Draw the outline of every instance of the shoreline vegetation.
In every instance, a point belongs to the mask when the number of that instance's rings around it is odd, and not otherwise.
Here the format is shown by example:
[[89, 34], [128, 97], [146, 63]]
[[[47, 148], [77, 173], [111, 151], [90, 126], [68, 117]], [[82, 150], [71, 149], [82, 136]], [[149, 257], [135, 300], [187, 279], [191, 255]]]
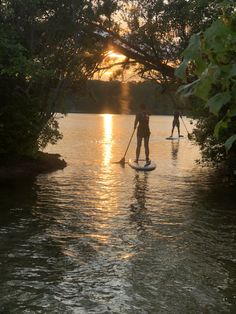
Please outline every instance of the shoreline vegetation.
[[19, 157], [5, 156], [0, 158], [1, 165], [0, 166], [0, 185], [8, 180], [24, 179], [31, 178], [44, 173], [49, 173], [55, 171], [64, 169], [67, 165], [66, 161], [58, 154], [54, 154], [42, 152], [38, 152], [36, 158], [30, 157]]

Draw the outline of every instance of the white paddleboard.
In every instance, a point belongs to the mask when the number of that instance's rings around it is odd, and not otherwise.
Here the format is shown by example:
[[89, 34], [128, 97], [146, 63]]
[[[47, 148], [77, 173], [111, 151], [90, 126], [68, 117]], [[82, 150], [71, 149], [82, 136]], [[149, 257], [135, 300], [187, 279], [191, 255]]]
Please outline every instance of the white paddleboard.
[[155, 169], [156, 167], [156, 166], [155, 162], [151, 161], [152, 162], [148, 165], [146, 165], [146, 161], [142, 160], [138, 160], [140, 161], [137, 163], [133, 161], [135, 160], [129, 159], [128, 163], [130, 167], [136, 170], [141, 171], [150, 171]]

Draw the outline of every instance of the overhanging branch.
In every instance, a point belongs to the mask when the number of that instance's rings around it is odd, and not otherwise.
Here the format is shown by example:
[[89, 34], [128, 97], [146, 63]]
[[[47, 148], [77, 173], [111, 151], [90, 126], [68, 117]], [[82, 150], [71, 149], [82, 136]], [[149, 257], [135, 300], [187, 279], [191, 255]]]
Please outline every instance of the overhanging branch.
[[148, 54], [139, 47], [135, 46], [126, 39], [120, 36], [119, 34], [107, 29], [103, 26], [99, 24], [95, 23], [90, 23], [94, 30], [93, 35], [100, 39], [100, 40], [107, 41], [116, 51], [121, 53], [130, 58], [143, 65], [149, 70], [155, 70], [166, 76], [170, 78], [174, 78], [175, 76], [174, 74], [175, 68], [169, 65], [164, 62], [156, 55], [152, 56]]

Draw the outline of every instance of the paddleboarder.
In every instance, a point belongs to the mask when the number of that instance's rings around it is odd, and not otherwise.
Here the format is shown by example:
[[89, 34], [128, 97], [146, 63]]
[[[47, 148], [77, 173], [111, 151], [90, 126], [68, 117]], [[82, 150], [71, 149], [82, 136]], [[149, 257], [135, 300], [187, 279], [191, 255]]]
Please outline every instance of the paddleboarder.
[[142, 103], [140, 106], [140, 110], [136, 115], [134, 125], [134, 130], [135, 130], [137, 126], [137, 138], [136, 157], [135, 162], [138, 163], [141, 147], [142, 141], [144, 138], [144, 144], [146, 160], [146, 165], [150, 165], [151, 164], [151, 160], [149, 158], [149, 138], [151, 133], [149, 127], [149, 114], [147, 110], [146, 109], [146, 105]]
[[175, 111], [174, 114], [174, 116], [172, 124], [172, 129], [170, 137], [173, 137], [174, 128], [177, 127], [178, 133], [179, 138], [180, 136], [180, 123], [179, 118], [181, 117], [182, 119], [182, 117], [178, 111]]

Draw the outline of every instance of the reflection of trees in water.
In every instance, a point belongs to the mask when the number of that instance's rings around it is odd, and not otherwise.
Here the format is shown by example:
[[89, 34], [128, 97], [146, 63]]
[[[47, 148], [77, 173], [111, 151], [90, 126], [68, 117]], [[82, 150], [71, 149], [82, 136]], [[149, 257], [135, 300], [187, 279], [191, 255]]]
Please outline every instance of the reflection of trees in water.
[[171, 142], [171, 146], [172, 152], [171, 150], [172, 156], [172, 160], [174, 160], [174, 161], [178, 159], [179, 143], [179, 138], [178, 140], [174, 141], [176, 140], [172, 140]]
[[[218, 184], [219, 178], [209, 178], [206, 169], [193, 173], [188, 182], [179, 189], [174, 190], [173, 195], [170, 190], [169, 195], [173, 197], [174, 208], [169, 207], [169, 203], [161, 205], [165, 207], [159, 212], [155, 210], [153, 221], [160, 220], [153, 227], [148, 237], [142, 237], [140, 246], [145, 249], [136, 250], [136, 254], [132, 260], [132, 266], [129, 273], [130, 289], [127, 294], [133, 296], [133, 307], [139, 309], [148, 308], [148, 313], [156, 313], [158, 308], [165, 313], [165, 307], [167, 303], [169, 312], [185, 313], [191, 308], [193, 313], [201, 312], [208, 308], [213, 311], [218, 308], [220, 312], [229, 312], [235, 302], [235, 289], [234, 285], [235, 273], [235, 226], [236, 221], [235, 206], [236, 200], [235, 187], [226, 187], [224, 183]], [[148, 184], [139, 185], [136, 180], [137, 205], [140, 200], [144, 207], [147, 199]], [[214, 308], [210, 301], [202, 306], [202, 294], [209, 300], [214, 300]], [[221, 287], [213, 290], [212, 287]]]
[[[4, 186], [0, 186], [0, 195], [1, 199], [0, 208], [0, 274], [0, 312], [9, 313], [14, 312], [20, 308], [27, 308], [33, 312], [42, 309], [47, 298], [51, 299], [51, 291], [50, 285], [56, 286], [62, 282], [65, 271], [66, 260], [59, 247], [51, 238], [47, 236], [46, 231], [52, 221], [43, 221], [33, 213], [33, 209], [37, 207], [39, 187], [34, 180], [22, 181], [16, 182], [10, 182]], [[48, 310], [53, 312], [55, 307], [58, 302], [53, 299]], [[14, 288], [9, 282], [14, 283]]]
[[12, 222], [15, 222], [24, 215], [29, 214], [33, 205], [35, 204], [36, 200], [35, 183], [35, 179], [30, 179], [28, 180], [10, 181], [5, 183], [4, 186], [0, 184], [0, 196], [1, 200], [0, 207], [0, 228], [5, 226]]
[[[198, 264], [198, 270], [199, 278], [206, 270], [207, 276], [207, 282], [204, 282], [207, 288], [209, 282], [213, 282], [216, 287], [224, 286], [224, 289], [219, 289], [215, 295], [215, 301], [221, 312], [227, 312], [227, 308], [235, 303], [235, 260], [236, 244], [235, 239], [236, 225], [235, 202], [236, 204], [235, 186], [231, 186], [222, 181], [221, 174], [210, 168], [205, 168], [192, 175], [188, 190], [186, 188], [186, 195], [191, 196], [191, 210], [189, 210], [187, 202], [185, 211], [189, 213], [186, 214], [185, 231], [186, 236], [183, 241], [188, 248], [189, 257], [192, 255], [195, 261], [197, 254]], [[190, 266], [192, 264], [189, 258]], [[221, 301], [226, 299], [227, 302]]]
[[140, 173], [135, 175], [134, 180], [134, 194], [135, 202], [130, 204], [130, 208], [131, 212], [130, 217], [131, 222], [133, 222], [137, 224], [138, 231], [139, 230], [145, 230], [145, 226], [151, 224], [151, 220], [148, 216], [148, 212], [146, 206], [146, 194], [148, 191], [148, 174], [149, 173], [145, 172], [144, 173]]

